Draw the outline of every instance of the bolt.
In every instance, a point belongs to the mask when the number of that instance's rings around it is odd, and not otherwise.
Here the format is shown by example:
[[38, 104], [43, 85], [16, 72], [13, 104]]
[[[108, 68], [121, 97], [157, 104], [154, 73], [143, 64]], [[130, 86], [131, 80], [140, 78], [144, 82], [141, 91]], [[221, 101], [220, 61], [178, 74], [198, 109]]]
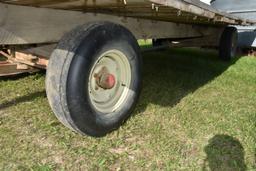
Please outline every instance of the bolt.
[[156, 12], [160, 11], [159, 10], [159, 7], [157, 5], [155, 8]]

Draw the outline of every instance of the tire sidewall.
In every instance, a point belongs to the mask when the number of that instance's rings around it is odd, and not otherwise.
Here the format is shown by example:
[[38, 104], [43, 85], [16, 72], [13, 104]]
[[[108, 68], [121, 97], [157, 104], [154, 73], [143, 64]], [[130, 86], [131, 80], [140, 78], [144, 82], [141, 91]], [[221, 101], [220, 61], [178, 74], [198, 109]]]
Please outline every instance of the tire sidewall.
[[[234, 43], [235, 45], [233, 48], [231, 45], [231, 59], [235, 57], [237, 51], [238, 43], [238, 36], [237, 31], [235, 28], [232, 34], [232, 37], [231, 44]], [[236, 42], [233, 42], [234, 41]]]
[[[221, 59], [228, 61], [235, 57], [237, 46], [238, 39], [237, 30], [235, 27], [228, 27], [226, 28], [225, 28], [222, 34], [220, 41], [220, 46], [219, 55]], [[232, 44], [235, 43], [235, 47], [233, 49]], [[236, 42], [233, 42], [234, 41]]]
[[[74, 52], [69, 52], [74, 54], [70, 63], [66, 80], [66, 93], [67, 107], [69, 111], [71, 119], [80, 131], [95, 135], [103, 135], [110, 131], [119, 127], [130, 115], [130, 113], [137, 101], [141, 86], [141, 62], [139, 54], [139, 48], [136, 40], [129, 31], [121, 26], [109, 23], [100, 25], [95, 29], [91, 30], [91, 32], [81, 40], [80, 44]], [[93, 66], [101, 55], [105, 52], [113, 49], [118, 50], [125, 54], [131, 66], [132, 78], [129, 92], [121, 107], [114, 112], [109, 114], [105, 114], [101, 113], [95, 109], [91, 102], [88, 89], [89, 76]]]

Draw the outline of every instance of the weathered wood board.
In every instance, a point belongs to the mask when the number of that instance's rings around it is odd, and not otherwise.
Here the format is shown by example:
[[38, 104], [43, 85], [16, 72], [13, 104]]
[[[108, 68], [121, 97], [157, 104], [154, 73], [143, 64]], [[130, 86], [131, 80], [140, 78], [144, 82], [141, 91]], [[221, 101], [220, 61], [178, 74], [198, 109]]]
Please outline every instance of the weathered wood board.
[[190, 38], [203, 37], [214, 34], [217, 38], [225, 26], [221, 25], [218, 27], [205, 25], [185, 24], [178, 24], [174, 22], [160, 21], [145, 19], [141, 19], [130, 17], [126, 17], [106, 14], [92, 13], [84, 13], [80, 11], [69, 11], [44, 8], [28, 7], [0, 3], [0, 45], [40, 44], [43, 43], [55, 43], [59, 41], [63, 35], [78, 26], [91, 22], [111, 22], [122, 25], [130, 30], [137, 39], [167, 38]]
[[214, 24], [220, 24], [225, 25], [229, 24], [240, 25], [247, 25], [254, 24], [254, 21], [250, 21], [243, 19], [218, 11], [207, 5], [202, 3], [198, 0], [14, 0], [0, 0], [0, 2], [14, 4], [18, 5], [31, 6], [45, 8], [59, 9], [97, 13], [109, 14], [114, 15], [130, 17], [143, 18], [156, 20], [176, 22], [183, 23], [188, 23], [205, 24], [209, 25]]

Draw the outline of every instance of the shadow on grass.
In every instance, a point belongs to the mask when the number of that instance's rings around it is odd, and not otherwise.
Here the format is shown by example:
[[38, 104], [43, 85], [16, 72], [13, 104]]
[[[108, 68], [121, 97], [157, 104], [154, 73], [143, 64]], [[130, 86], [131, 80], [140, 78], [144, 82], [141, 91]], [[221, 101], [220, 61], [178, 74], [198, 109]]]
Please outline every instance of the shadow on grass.
[[227, 135], [215, 135], [214, 137], [209, 140], [209, 144], [204, 148], [205, 153], [207, 154], [207, 158], [205, 160], [203, 171], [207, 170], [206, 167], [206, 163], [207, 163], [210, 170], [213, 171], [244, 171], [246, 170], [246, 166], [244, 160], [244, 151], [243, 147], [239, 141], [237, 139]]
[[224, 72], [240, 58], [235, 58], [231, 61], [227, 62], [221, 61], [218, 57], [217, 51], [209, 50], [204, 50], [192, 48], [180, 48], [178, 49], [172, 49], [164, 51], [147, 52], [143, 53], [144, 70], [143, 71], [143, 88], [140, 100], [135, 113], [140, 113], [142, 110], [143, 112], [149, 103], [156, 104], [162, 106], [173, 106], [177, 104], [184, 97], [189, 94], [193, 92], [204, 85], [213, 80]]
[[[188, 94], [193, 92], [204, 85], [213, 80], [224, 72], [240, 58], [236, 58], [228, 62], [221, 61], [218, 57], [217, 51], [213, 51], [190, 48], [176, 48], [170, 50], [147, 52], [143, 53], [144, 70], [143, 71], [143, 88], [140, 101], [139, 102], [136, 109], [135, 115], [145, 110], [145, 109], [149, 103], [156, 104], [162, 106], [174, 106], [184, 97]], [[25, 101], [30, 101], [39, 96], [45, 96], [45, 92], [36, 92], [13, 100], [0, 105], [0, 110]], [[22, 74], [20, 75], [11, 77], [1, 78], [1, 80], [16, 80], [28, 76], [28, 74]], [[42, 71], [37, 74], [40, 77], [46, 73]]]
[[0, 105], [0, 110], [3, 110], [12, 106], [19, 104], [19, 103], [30, 102], [39, 97], [46, 97], [46, 95], [45, 91], [37, 91], [39, 92], [35, 92], [24, 96], [18, 97], [10, 101], [5, 102], [1, 104]]
[[32, 73], [21, 73], [16, 75], [4, 76], [0, 77], [0, 81], [14, 81], [30, 76], [37, 75], [38, 77], [42, 77], [41, 76], [46, 74], [46, 71], [44, 70], [40, 70], [40, 71]]

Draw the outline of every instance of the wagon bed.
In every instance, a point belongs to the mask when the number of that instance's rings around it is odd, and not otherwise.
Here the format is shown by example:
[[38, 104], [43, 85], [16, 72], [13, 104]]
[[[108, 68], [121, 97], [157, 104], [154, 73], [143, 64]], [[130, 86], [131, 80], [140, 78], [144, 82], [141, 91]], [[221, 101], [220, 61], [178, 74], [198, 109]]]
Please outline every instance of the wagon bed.
[[208, 24], [209, 25], [217, 24], [219, 25], [223, 24], [244, 25], [248, 25], [255, 24], [255, 21], [252, 21], [233, 16], [229, 14], [221, 12], [197, 0], [36, 0], [18, 0], [14, 1], [10, 0], [0, 0], [0, 2], [18, 5], [30, 6], [43, 8], [60, 9], [76, 11], [91, 12], [115, 15], [129, 17], [150, 19], [155, 20], [176, 22], [183, 23]]

